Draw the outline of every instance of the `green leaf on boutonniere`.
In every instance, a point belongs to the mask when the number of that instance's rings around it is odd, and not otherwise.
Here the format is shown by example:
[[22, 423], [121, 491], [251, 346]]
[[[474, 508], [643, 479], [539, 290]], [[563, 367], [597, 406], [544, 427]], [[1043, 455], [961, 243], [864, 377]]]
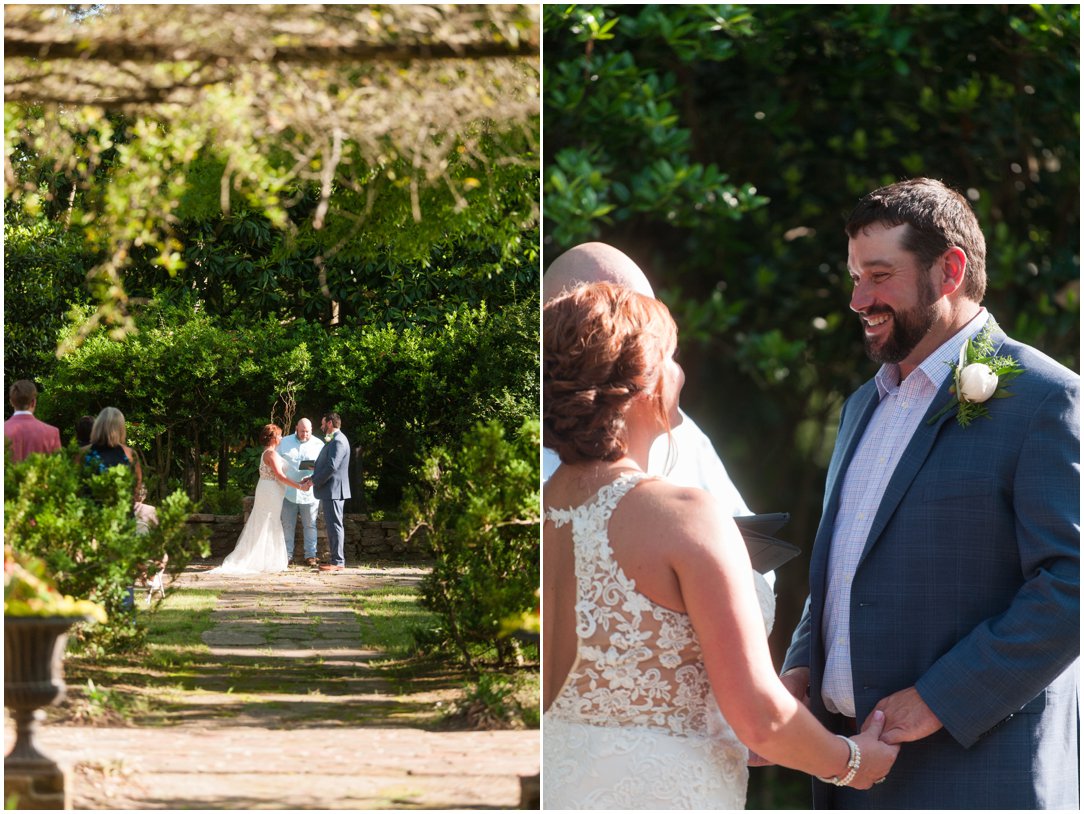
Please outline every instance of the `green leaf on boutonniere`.
[[994, 356], [991, 333], [996, 324], [992, 319], [975, 337], [964, 342], [957, 362], [949, 363], [953, 370], [953, 384], [948, 390], [954, 397], [926, 423], [933, 424], [955, 408], [958, 425], [965, 428], [978, 418], [991, 418], [985, 402], [991, 399], [1007, 398], [1014, 395], [1003, 386], [1023, 373], [1024, 369], [1017, 360], [1009, 356]]

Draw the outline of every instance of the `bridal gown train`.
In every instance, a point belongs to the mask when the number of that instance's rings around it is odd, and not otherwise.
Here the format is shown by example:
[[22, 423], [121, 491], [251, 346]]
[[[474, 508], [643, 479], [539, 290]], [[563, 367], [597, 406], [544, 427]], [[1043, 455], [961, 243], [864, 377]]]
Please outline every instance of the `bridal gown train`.
[[283, 529], [280, 517], [286, 486], [275, 478], [271, 468], [261, 460], [259, 467], [259, 479], [255, 492], [255, 499], [251, 512], [233, 551], [226, 557], [221, 566], [208, 572], [216, 574], [246, 575], [287, 570], [288, 560]]
[[[559, 527], [571, 522], [577, 583], [576, 621], [578, 642], [576, 660], [562, 689], [543, 719], [543, 806], [548, 809], [744, 809], [748, 779], [748, 752], [722, 715], [714, 699], [695, 632], [688, 616], [662, 607], [641, 594], [615, 560], [608, 539], [608, 521], [619, 500], [647, 475], [626, 474], [601, 489], [593, 499], [575, 509], [549, 509], [545, 516]], [[763, 576], [752, 571], [766, 627], [770, 630], [774, 615], [774, 593]]]

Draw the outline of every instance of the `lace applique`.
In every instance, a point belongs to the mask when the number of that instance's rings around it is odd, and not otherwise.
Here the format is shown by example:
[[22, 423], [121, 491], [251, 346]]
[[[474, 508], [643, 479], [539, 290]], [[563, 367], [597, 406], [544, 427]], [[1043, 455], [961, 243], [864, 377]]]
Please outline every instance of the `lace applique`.
[[649, 729], [633, 727], [601, 727], [569, 722], [546, 714], [543, 730], [545, 769], [543, 776], [543, 798], [546, 809], [667, 810], [741, 810], [745, 808], [748, 779], [747, 752], [740, 745], [703, 738], [679, 738]]
[[261, 456], [259, 467], [259, 475], [260, 479], [269, 480], [276, 480], [274, 471], [264, 460], [263, 456]]
[[[548, 714], [569, 721], [608, 727], [636, 726], [678, 735], [721, 738], [744, 750], [717, 707], [703, 662], [701, 650], [689, 617], [658, 605], [636, 590], [635, 581], [629, 578], [614, 559], [607, 532], [608, 521], [620, 499], [647, 475], [629, 472], [601, 489], [594, 499], [575, 509], [549, 509], [545, 516], [559, 527], [571, 522], [577, 583], [576, 624], [578, 646], [576, 662]], [[774, 597], [764, 578], [757, 574], [759, 598], [767, 621], [774, 615]]]

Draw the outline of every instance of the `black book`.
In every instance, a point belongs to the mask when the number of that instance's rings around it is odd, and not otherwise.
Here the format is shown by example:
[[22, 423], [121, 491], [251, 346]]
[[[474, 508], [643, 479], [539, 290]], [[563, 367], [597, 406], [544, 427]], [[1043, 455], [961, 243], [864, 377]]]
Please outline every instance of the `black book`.
[[754, 569], [763, 574], [776, 569], [794, 557], [801, 553], [801, 548], [772, 536], [789, 521], [789, 513], [774, 513], [733, 517], [743, 537]]

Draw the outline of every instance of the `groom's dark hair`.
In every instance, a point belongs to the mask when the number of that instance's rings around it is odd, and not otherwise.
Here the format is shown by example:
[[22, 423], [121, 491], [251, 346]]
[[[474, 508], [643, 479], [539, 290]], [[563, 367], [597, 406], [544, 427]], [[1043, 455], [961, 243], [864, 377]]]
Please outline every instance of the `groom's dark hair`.
[[328, 412], [323, 415], [323, 420], [329, 421], [337, 430], [341, 427], [341, 418], [339, 414], [335, 412]]
[[975, 302], [982, 302], [986, 289], [986, 243], [974, 211], [963, 195], [935, 179], [915, 178], [880, 188], [864, 196], [850, 216], [844, 230], [851, 239], [872, 224], [879, 223], [892, 228], [906, 223], [909, 228], [902, 237], [901, 248], [914, 254], [923, 269], [927, 269], [949, 248], [954, 246], [962, 249], [967, 259], [964, 284], [966, 295]]

